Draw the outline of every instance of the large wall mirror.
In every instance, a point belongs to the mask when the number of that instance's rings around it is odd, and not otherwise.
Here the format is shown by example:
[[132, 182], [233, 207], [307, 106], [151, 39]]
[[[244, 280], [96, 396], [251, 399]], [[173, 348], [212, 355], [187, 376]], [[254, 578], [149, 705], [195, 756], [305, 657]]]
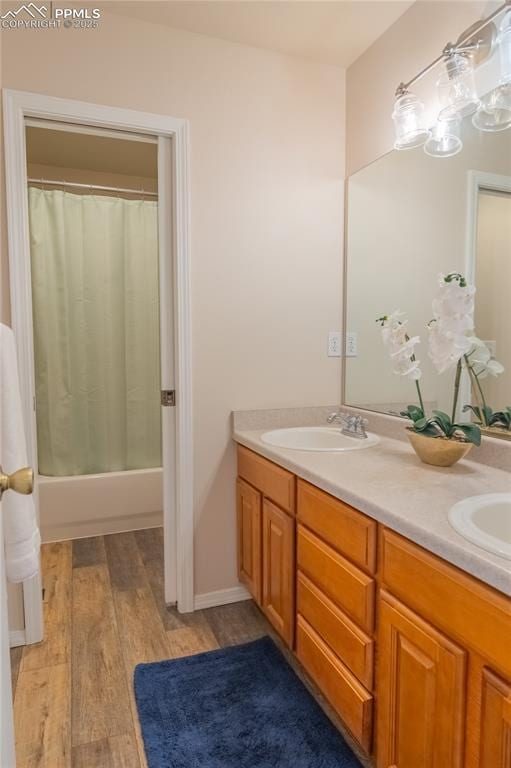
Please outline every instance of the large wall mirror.
[[[352, 343], [347, 345], [344, 378], [344, 402], [349, 405], [397, 415], [407, 404], [416, 402], [414, 381], [393, 374], [376, 319], [399, 308], [408, 316], [410, 332], [421, 336], [421, 343], [417, 349], [422, 371], [421, 385], [427, 407], [449, 411], [452, 400], [453, 371], [438, 375], [428, 355], [427, 324], [432, 318], [432, 299], [436, 290], [439, 273], [460, 272], [476, 285], [475, 330], [506, 370], [497, 377], [488, 376], [481, 380], [486, 400], [495, 412], [511, 404], [511, 130], [494, 133], [477, 132], [466, 119], [463, 129], [463, 150], [456, 156], [442, 159], [429, 157], [422, 150], [392, 151], [350, 177], [347, 192], [347, 232], [346, 331]], [[460, 402], [460, 418], [470, 418], [461, 414], [462, 405], [473, 402], [468, 382], [463, 381]]]

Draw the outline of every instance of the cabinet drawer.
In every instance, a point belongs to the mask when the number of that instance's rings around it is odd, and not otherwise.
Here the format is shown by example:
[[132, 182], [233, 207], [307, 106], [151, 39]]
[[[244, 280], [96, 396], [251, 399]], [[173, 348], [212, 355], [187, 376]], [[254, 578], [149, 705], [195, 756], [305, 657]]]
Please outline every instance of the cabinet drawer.
[[342, 720], [365, 751], [369, 752], [371, 747], [373, 704], [372, 696], [347, 669], [302, 616], [297, 617], [297, 656], [310, 676]]
[[363, 632], [324, 594], [302, 573], [298, 570], [297, 579], [297, 610], [364, 685], [368, 689], [372, 689], [373, 679], [373, 640]]
[[294, 514], [295, 508], [295, 476], [291, 473], [253, 452], [243, 446], [238, 446], [237, 452], [238, 460], [238, 475], [244, 479], [285, 510]]
[[299, 568], [355, 621], [367, 632], [372, 632], [374, 624], [374, 606], [375, 584], [374, 580], [351, 563], [308, 530], [299, 524], [298, 529], [297, 559]]
[[476, 651], [507, 675], [511, 675], [511, 655], [509, 650], [511, 633], [511, 599], [484, 584], [390, 530], [384, 528], [381, 540], [382, 582], [393, 594], [464, 646]]
[[377, 523], [346, 504], [302, 480], [298, 480], [297, 493], [297, 514], [300, 521], [323, 539], [353, 562], [371, 573], [375, 572], [376, 562]]

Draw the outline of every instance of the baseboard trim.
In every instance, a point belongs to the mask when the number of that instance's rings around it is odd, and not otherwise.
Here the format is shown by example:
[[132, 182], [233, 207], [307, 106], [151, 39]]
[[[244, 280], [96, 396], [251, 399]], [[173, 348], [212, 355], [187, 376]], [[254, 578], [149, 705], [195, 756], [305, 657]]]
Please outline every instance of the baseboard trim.
[[26, 644], [25, 630], [10, 630], [9, 633], [9, 644], [11, 648], [27, 645]]
[[195, 610], [199, 610], [233, 603], [251, 599], [251, 595], [242, 585], [232, 588], [200, 594], [195, 596], [194, 605]]

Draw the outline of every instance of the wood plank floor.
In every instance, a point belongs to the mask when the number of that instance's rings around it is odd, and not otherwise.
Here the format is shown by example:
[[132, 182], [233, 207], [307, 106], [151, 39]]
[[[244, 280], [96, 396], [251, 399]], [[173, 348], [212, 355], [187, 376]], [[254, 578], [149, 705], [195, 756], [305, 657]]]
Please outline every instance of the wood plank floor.
[[[184, 615], [165, 606], [163, 595], [163, 531], [157, 528], [43, 545], [42, 558], [46, 637], [41, 644], [11, 650], [17, 759], [17, 768], [147, 768], [132, 689], [133, 670], [137, 663], [183, 656], [249, 641], [267, 634], [274, 636], [269, 625], [252, 600]], [[330, 716], [335, 719], [317, 692], [311, 689]], [[296, 670], [294, 660], [286, 654]]]
[[182, 656], [255, 639], [269, 632], [267, 623], [252, 601], [181, 615], [165, 606], [163, 596], [163, 539], [162, 528], [43, 545], [42, 556], [46, 637], [41, 644], [11, 650], [18, 768], [145, 768], [146, 764], [132, 691], [133, 669], [138, 663]]

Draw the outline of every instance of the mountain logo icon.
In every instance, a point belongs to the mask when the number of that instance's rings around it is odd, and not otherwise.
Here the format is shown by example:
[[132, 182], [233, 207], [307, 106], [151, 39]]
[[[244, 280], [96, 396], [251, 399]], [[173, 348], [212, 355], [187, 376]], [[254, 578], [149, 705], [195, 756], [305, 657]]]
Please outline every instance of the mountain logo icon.
[[31, 2], [28, 5], [26, 4], [21, 5], [17, 10], [10, 10], [1, 16], [0, 19], [6, 19], [10, 18], [15, 19], [21, 14], [25, 13], [34, 19], [41, 18], [46, 18], [47, 6], [42, 6], [38, 7], [35, 3]]

